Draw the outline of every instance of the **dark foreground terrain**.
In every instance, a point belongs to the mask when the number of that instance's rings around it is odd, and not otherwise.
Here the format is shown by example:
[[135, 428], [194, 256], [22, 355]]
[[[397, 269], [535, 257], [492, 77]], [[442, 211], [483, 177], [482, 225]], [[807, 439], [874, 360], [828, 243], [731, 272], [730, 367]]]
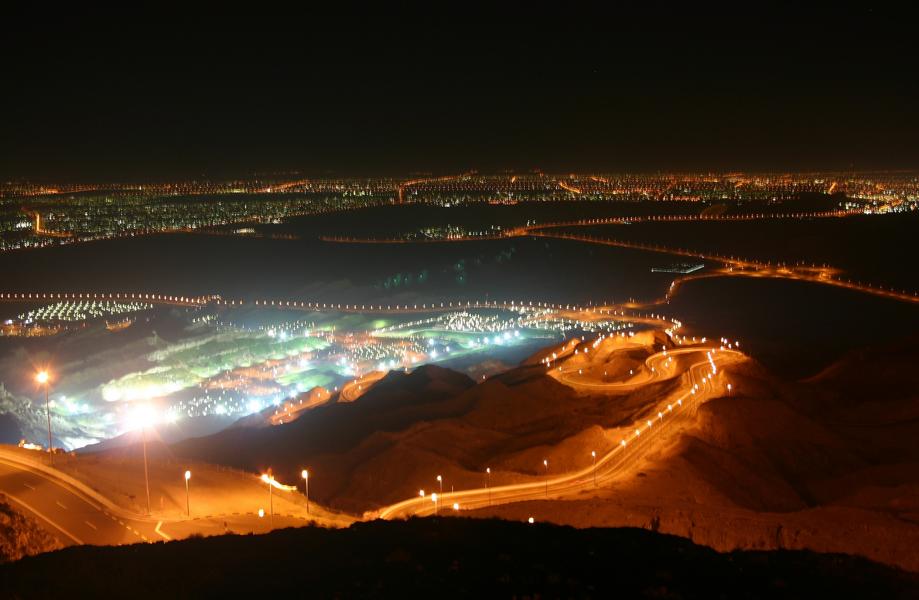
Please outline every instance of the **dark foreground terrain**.
[[916, 598], [919, 593], [919, 576], [851, 556], [789, 551], [719, 553], [680, 538], [637, 529], [581, 529], [490, 520], [444, 518], [389, 522], [359, 523], [344, 531], [309, 528], [284, 530], [261, 536], [229, 536], [126, 547], [79, 547], [28, 558], [0, 567], [0, 596], [15, 598], [48, 597], [270, 597], [281, 592], [303, 597], [558, 597], [748, 598], [781, 597], [835, 598], [850, 597]]

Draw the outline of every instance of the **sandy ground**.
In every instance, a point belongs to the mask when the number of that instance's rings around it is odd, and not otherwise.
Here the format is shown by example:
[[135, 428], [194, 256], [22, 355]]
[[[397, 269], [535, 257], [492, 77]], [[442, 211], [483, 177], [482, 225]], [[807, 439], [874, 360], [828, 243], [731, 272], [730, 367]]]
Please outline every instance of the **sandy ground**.
[[[184, 520], [188, 518], [186, 502], [185, 470], [192, 472], [188, 488], [188, 504], [191, 518], [221, 518], [228, 515], [257, 514], [260, 509], [269, 512], [268, 485], [261, 481], [258, 475], [215, 465], [180, 460], [168, 456], [168, 450], [151, 442], [148, 446], [148, 470], [150, 485], [151, 517], [167, 520]], [[139, 514], [146, 513], [146, 495], [143, 460], [140, 447], [113, 453], [57, 457], [53, 466], [87, 484], [121, 507]], [[272, 489], [271, 499], [275, 514], [288, 515], [304, 522], [311, 520], [324, 525], [340, 526], [349, 524], [353, 519], [345, 515], [329, 511], [315, 502], [310, 502], [309, 513], [304, 492], [304, 483], [302, 479], [296, 482], [279, 482], [298, 486], [296, 491]]]

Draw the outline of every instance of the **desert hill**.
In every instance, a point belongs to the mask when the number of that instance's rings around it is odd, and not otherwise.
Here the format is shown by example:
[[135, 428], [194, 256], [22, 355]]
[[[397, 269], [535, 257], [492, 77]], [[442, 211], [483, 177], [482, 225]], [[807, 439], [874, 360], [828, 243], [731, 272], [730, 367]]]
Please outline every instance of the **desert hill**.
[[[703, 404], [694, 418], [669, 431], [666, 438], [611, 485], [560, 500], [512, 504], [474, 512], [522, 520], [529, 516], [582, 527], [632, 525], [680, 534], [719, 549], [792, 547], [856, 553], [919, 571], [919, 422], [916, 417], [910, 366], [918, 353], [906, 345], [890, 353], [855, 354], [808, 382], [780, 380], [751, 359], [725, 368], [736, 391]], [[436, 475], [442, 475], [444, 491], [483, 487], [489, 467], [491, 485], [541, 480], [546, 458], [554, 475], [590, 466], [590, 451], [602, 454], [619, 442], [623, 429], [645, 418], [650, 408], [685, 385], [679, 378], [656, 380], [621, 393], [574, 389], [549, 376], [537, 360], [477, 384], [462, 375], [434, 366], [389, 374], [353, 402], [322, 405], [289, 424], [265, 428], [240, 427], [170, 446], [174, 455], [256, 471], [272, 466], [280, 478], [295, 482], [300, 468], [310, 467], [312, 498], [332, 508], [358, 514], [417, 495], [418, 490], [439, 491]], [[873, 374], [884, 368], [893, 393], [883, 398], [872, 393]], [[648, 355], [630, 347], [615, 360], [632, 361]], [[593, 366], [572, 343], [569, 357]]]
[[[695, 421], [666, 448], [646, 457], [640, 475], [597, 492], [593, 498], [550, 503], [533, 502], [482, 510], [479, 514], [518, 518], [529, 516], [580, 526], [636, 525], [686, 536], [719, 549], [792, 547], [857, 553], [913, 570], [919, 569], [919, 422], [916, 418], [917, 395], [912, 365], [917, 351], [905, 345], [889, 353], [854, 353], [807, 382], [786, 382], [773, 377], [752, 362], [729, 369], [738, 394], [709, 401], [701, 407]], [[879, 394], [870, 393], [875, 373], [885, 373], [886, 382]]]
[[210, 436], [182, 441], [171, 447], [176, 456], [195, 456], [204, 461], [258, 471], [272, 467], [279, 476], [294, 480], [313, 455], [345, 453], [376, 433], [399, 430], [422, 418], [440, 411], [448, 417], [456, 410], [447, 401], [475, 385], [467, 376], [429, 364], [410, 373], [392, 372], [375, 384], [372, 389], [353, 402], [324, 404], [309, 411], [307, 417], [273, 427], [234, 427]]
[[675, 379], [651, 384], [627, 395], [581, 394], [546, 375], [544, 365], [521, 366], [476, 385], [466, 377], [435, 366], [422, 367], [407, 375], [393, 371], [352, 403], [323, 406], [290, 424], [263, 430], [236, 429], [173, 445], [175, 455], [251, 469], [271, 467], [294, 480], [304, 464], [317, 474], [310, 491], [318, 501], [338, 509], [359, 513], [404, 499], [423, 489], [434, 489], [436, 475], [442, 475], [446, 490], [483, 486], [486, 466], [492, 470], [493, 484], [523, 481], [542, 476], [543, 460], [548, 457], [556, 473], [589, 465], [591, 449], [602, 454], [619, 441], [615, 428], [630, 424], [647, 412], [651, 401], [670, 392], [680, 384]]

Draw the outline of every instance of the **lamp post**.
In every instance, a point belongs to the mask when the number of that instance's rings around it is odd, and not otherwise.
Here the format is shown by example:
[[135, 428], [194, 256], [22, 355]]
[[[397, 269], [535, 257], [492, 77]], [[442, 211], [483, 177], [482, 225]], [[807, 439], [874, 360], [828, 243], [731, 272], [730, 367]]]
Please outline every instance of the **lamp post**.
[[271, 468], [269, 469], [267, 479], [269, 494], [269, 513], [271, 525], [273, 530], [273, 487], [272, 483], [273, 477]]
[[441, 475], [437, 475], [436, 480], [438, 481], [439, 485], [439, 489], [441, 496], [443, 493], [443, 480]]
[[146, 445], [146, 423], [143, 423], [141, 427], [142, 435], [143, 454], [144, 462], [144, 470], [146, 494], [146, 501], [147, 515], [150, 515], [150, 493], [148, 473], [148, 467]]
[[490, 507], [491, 503], [491, 491], [489, 483], [490, 477], [490, 468], [486, 468], [486, 487], [488, 498], [488, 504]]
[[49, 395], [50, 379], [49, 373], [45, 370], [42, 370], [37, 373], [35, 377], [37, 383], [45, 388], [47, 420], [48, 428], [48, 449], [50, 462], [53, 464], [53, 448], [51, 424], [51, 419]]
[[303, 479], [303, 487], [305, 491], [306, 495], [306, 514], [310, 514], [310, 475], [308, 470], [304, 469], [300, 471], [300, 475]]
[[431, 499], [434, 504], [434, 511], [435, 517], [438, 513], [438, 501], [439, 497], [437, 493], [432, 493], [431, 495]]
[[548, 482], [549, 484], [548, 475], [548, 460], [546, 459], [545, 458], [543, 462], [544, 464], [546, 476], [545, 485], [545, 490], [546, 498], [548, 498]]
[[187, 516], [190, 516], [190, 512], [189, 489], [189, 481], [191, 477], [191, 473], [190, 470], [186, 470], [184, 474], [185, 485], [186, 489], [186, 498]]
[[594, 485], [596, 488], [597, 484], [597, 480], [596, 461], [596, 453], [595, 451], [591, 451], [592, 458], [593, 462], [593, 471]]

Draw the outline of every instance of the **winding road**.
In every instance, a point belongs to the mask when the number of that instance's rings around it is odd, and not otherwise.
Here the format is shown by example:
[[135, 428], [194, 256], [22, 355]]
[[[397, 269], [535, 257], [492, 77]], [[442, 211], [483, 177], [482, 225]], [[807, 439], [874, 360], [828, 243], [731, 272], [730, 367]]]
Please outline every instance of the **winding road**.
[[[482, 488], [445, 493], [434, 502], [430, 497], [414, 497], [370, 513], [368, 517], [391, 519], [431, 515], [437, 512], [452, 511], [455, 503], [461, 511], [506, 503], [569, 496], [613, 481], [634, 466], [655, 444], [665, 441], [665, 432], [673, 428], [674, 424], [690, 419], [700, 405], [707, 400], [727, 392], [727, 385], [720, 367], [746, 358], [740, 351], [701, 346], [671, 350], [667, 354], [679, 352], [683, 355], [700, 354], [706, 358], [695, 362], [684, 372], [685, 384], [674, 396], [663, 399], [660, 404], [649, 411], [652, 416], [643, 423], [637, 424], [633, 432], [605, 455], [597, 457], [595, 465], [573, 472], [549, 477], [541, 481]], [[662, 352], [651, 356], [648, 360], [665, 360]]]

